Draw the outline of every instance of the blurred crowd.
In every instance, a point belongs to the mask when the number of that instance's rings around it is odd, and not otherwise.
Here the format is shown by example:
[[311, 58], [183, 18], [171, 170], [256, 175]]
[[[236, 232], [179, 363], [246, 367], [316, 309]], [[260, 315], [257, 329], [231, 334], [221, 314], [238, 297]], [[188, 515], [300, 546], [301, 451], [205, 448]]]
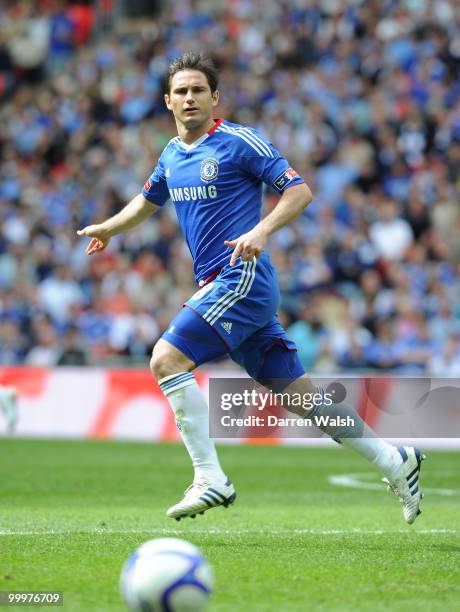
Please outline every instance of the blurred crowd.
[[[189, 254], [179, 232], [171, 205], [132, 231], [114, 239], [105, 253], [89, 259], [85, 253], [86, 241], [76, 236], [77, 229], [115, 213], [142, 188], [165, 144], [175, 135], [175, 126], [163, 103], [165, 72], [169, 61], [186, 50], [205, 50], [215, 59], [221, 75], [219, 116], [256, 127], [274, 143], [314, 190], [314, 200], [301, 218], [271, 237], [270, 251], [283, 286], [280, 318], [298, 345], [303, 364], [312, 372], [388, 370], [460, 377], [460, 12], [457, 0], [185, 0], [167, 3], [155, 19], [111, 20], [110, 2], [87, 3], [52, 0], [24, 1], [2, 2], [0, 9], [0, 364], [58, 365], [145, 362], [153, 344], [182, 303], [195, 289]], [[265, 210], [271, 210], [278, 199], [268, 189]]]

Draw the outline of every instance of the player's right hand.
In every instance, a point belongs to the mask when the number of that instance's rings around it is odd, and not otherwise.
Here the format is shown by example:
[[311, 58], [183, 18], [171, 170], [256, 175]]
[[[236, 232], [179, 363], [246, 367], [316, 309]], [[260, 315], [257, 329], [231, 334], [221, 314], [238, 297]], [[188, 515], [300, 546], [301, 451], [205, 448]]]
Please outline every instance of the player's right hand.
[[82, 236], [87, 236], [91, 238], [91, 239], [86, 249], [86, 253], [89, 255], [102, 251], [106, 248], [110, 241], [110, 237], [105, 229], [104, 229], [99, 225], [91, 225], [77, 231], [77, 235]]

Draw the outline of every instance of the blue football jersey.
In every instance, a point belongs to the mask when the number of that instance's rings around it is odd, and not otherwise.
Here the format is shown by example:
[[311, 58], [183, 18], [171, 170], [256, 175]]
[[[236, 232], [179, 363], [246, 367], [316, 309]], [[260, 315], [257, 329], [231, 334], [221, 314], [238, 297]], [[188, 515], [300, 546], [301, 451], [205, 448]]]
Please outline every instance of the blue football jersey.
[[193, 259], [197, 283], [228, 263], [233, 249], [224, 246], [224, 240], [232, 240], [249, 231], [259, 222], [261, 216], [263, 183], [268, 184], [281, 194], [287, 187], [304, 182], [275, 148], [254, 129], [218, 119], [212, 129], [191, 145], [186, 145], [177, 137], [171, 140], [163, 151], [153, 172], [145, 184], [142, 193], [145, 198], [156, 205], [163, 206], [170, 198], [174, 204], [179, 222]]

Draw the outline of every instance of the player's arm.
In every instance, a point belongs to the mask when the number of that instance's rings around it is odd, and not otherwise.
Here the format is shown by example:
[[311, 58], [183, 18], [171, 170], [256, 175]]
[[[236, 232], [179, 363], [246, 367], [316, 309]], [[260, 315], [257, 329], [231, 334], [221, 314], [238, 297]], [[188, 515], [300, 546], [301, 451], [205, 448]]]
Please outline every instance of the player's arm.
[[91, 239], [86, 249], [88, 255], [104, 250], [112, 237], [133, 228], [145, 220], [150, 216], [160, 207], [146, 199], [141, 192], [131, 200], [120, 212], [101, 223], [88, 226], [76, 232], [80, 236], [89, 236]]
[[267, 237], [291, 222], [298, 217], [311, 202], [313, 197], [310, 188], [304, 183], [295, 185], [286, 189], [272, 212], [259, 222], [252, 231], [257, 230]]
[[300, 215], [312, 200], [312, 194], [309, 188], [304, 182], [287, 188], [283, 193], [274, 210], [257, 224], [253, 229], [245, 234], [241, 235], [238, 239], [230, 241], [225, 241], [226, 246], [234, 248], [230, 262], [230, 266], [234, 265], [239, 256], [243, 260], [251, 260], [254, 256], [259, 258], [265, 247], [268, 237], [275, 232], [291, 222]]

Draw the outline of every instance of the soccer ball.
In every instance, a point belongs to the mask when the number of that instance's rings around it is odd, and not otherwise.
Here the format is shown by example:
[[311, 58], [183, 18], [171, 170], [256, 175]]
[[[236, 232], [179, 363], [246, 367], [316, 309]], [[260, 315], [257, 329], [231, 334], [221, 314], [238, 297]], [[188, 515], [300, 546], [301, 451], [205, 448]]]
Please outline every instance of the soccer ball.
[[121, 594], [131, 612], [198, 612], [205, 609], [213, 586], [214, 579], [212, 567], [196, 546], [184, 540], [173, 538], [161, 538], [146, 542], [137, 549], [126, 562], [121, 572], [120, 583]]

